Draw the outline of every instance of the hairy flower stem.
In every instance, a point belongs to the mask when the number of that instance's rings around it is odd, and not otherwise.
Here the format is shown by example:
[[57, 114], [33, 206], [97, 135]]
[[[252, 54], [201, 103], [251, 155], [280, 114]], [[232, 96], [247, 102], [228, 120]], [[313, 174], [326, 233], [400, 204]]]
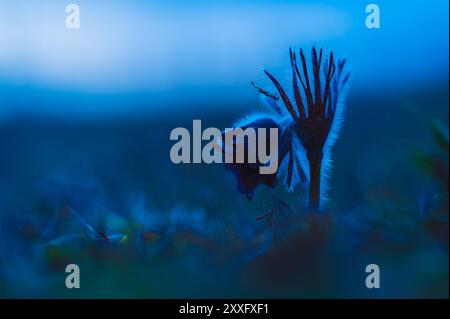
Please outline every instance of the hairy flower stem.
[[313, 212], [318, 212], [320, 203], [320, 188], [321, 170], [322, 160], [323, 156], [322, 151], [313, 151], [307, 153], [307, 157], [309, 162], [310, 174], [309, 198], [309, 209]]

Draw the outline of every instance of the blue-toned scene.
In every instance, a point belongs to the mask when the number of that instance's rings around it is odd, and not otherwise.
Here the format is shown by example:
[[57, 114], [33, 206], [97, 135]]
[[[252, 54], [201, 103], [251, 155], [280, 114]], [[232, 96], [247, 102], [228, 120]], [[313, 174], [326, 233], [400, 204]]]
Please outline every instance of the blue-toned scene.
[[[0, 0], [0, 298], [449, 298], [449, 2], [442, 0], [388, 1], [314, 0], [209, 0], [131, 0]], [[227, 149], [213, 148], [229, 128], [255, 129], [259, 145], [262, 131], [275, 129], [277, 148], [269, 147], [275, 157], [250, 163], [207, 162], [205, 154], [222, 160]], [[248, 151], [253, 148], [249, 136], [240, 143], [237, 136], [233, 143]], [[218, 128], [219, 136], [205, 137], [206, 128]], [[276, 160], [277, 171], [261, 174]], [[201, 132], [194, 132], [201, 120]]]

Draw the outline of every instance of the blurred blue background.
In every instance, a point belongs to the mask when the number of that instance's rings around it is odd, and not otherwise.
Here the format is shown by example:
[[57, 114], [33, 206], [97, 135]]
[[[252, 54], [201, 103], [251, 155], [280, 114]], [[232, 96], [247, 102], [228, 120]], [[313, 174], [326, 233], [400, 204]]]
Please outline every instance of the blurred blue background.
[[[0, 297], [175, 297], [179, 298], [238, 297], [261, 298], [271, 297], [448, 298], [448, 223], [449, 201], [448, 161], [449, 46], [448, 1], [422, 0], [219, 1], [57, 0], [0, 0]], [[313, 44], [347, 59], [352, 72], [344, 125], [334, 149], [327, 203], [322, 213], [313, 215], [304, 210], [305, 189], [301, 187], [288, 194], [281, 185], [272, 192], [260, 186], [251, 202], [236, 191], [236, 180], [220, 165], [174, 165], [169, 159], [171, 129], [181, 126], [190, 128], [194, 119], [202, 119], [202, 126], [229, 127], [236, 119], [261, 106], [260, 95], [250, 84], [251, 80], [274, 91], [261, 69], [268, 68], [287, 89], [291, 84], [288, 47], [308, 50]], [[66, 290], [64, 269], [69, 262], [81, 265], [82, 289]], [[382, 274], [381, 289], [367, 290], [364, 285], [366, 264], [378, 263]], [[375, 2], [381, 9], [381, 29], [366, 29], [366, 4]], [[72, 1], [80, 6], [81, 29], [67, 29], [65, 7]]]
[[100, 116], [141, 112], [163, 112], [166, 105], [175, 105], [181, 112], [185, 100], [192, 101], [190, 107], [208, 105], [211, 99], [226, 101], [229, 108], [241, 101], [251, 103], [254, 95], [248, 83], [252, 80], [259, 82], [265, 80], [261, 70], [264, 66], [276, 74], [288, 74], [288, 47], [300, 48], [315, 45], [331, 48], [340, 56], [347, 56], [353, 70], [353, 94], [388, 94], [402, 90], [417, 90], [432, 86], [448, 79], [448, 2], [436, 0], [398, 1], [376, 1], [381, 10], [381, 29], [366, 29], [365, 24], [365, 6], [370, 2], [356, 1], [190, 1], [150, 1], [84, 0], [76, 1], [81, 10], [81, 28], [77, 30], [65, 28], [67, 1], [34, 0], [14, 1], [0, 0], [0, 66], [1, 118], [20, 113], [40, 115], [49, 114], [61, 116]]

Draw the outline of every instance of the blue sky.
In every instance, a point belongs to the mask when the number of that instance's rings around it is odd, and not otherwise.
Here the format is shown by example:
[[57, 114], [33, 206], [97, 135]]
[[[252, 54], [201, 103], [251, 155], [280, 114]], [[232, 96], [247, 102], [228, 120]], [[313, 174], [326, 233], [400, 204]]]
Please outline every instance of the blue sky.
[[[161, 1], [75, 0], [71, 1], [29, 0], [0, 0], [0, 91], [11, 99], [17, 94], [32, 96], [33, 92], [48, 91], [87, 94], [152, 94], [158, 99], [182, 99], [223, 92], [239, 96], [254, 93], [249, 88], [249, 81], [254, 80], [263, 85], [268, 84], [261, 71], [265, 67], [281, 77], [288, 74], [288, 50], [290, 46], [297, 48], [318, 45], [347, 57], [353, 70], [353, 87], [360, 92], [429, 86], [448, 82], [448, 2], [435, 0], [363, 1], [358, 0], [328, 1]], [[65, 27], [65, 6], [71, 2], [79, 5], [81, 10], [81, 30], [70, 30]], [[365, 28], [365, 6], [369, 3], [377, 3], [381, 10], [381, 29], [371, 30]]]

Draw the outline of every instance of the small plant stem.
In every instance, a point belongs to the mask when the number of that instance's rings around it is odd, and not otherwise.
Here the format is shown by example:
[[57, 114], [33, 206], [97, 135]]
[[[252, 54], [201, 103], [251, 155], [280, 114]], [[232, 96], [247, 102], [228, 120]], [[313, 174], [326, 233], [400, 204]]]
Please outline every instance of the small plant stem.
[[309, 209], [313, 212], [318, 212], [320, 207], [320, 190], [321, 168], [323, 155], [321, 151], [317, 152], [308, 152], [307, 157], [309, 162], [310, 172], [310, 176], [309, 199]]

